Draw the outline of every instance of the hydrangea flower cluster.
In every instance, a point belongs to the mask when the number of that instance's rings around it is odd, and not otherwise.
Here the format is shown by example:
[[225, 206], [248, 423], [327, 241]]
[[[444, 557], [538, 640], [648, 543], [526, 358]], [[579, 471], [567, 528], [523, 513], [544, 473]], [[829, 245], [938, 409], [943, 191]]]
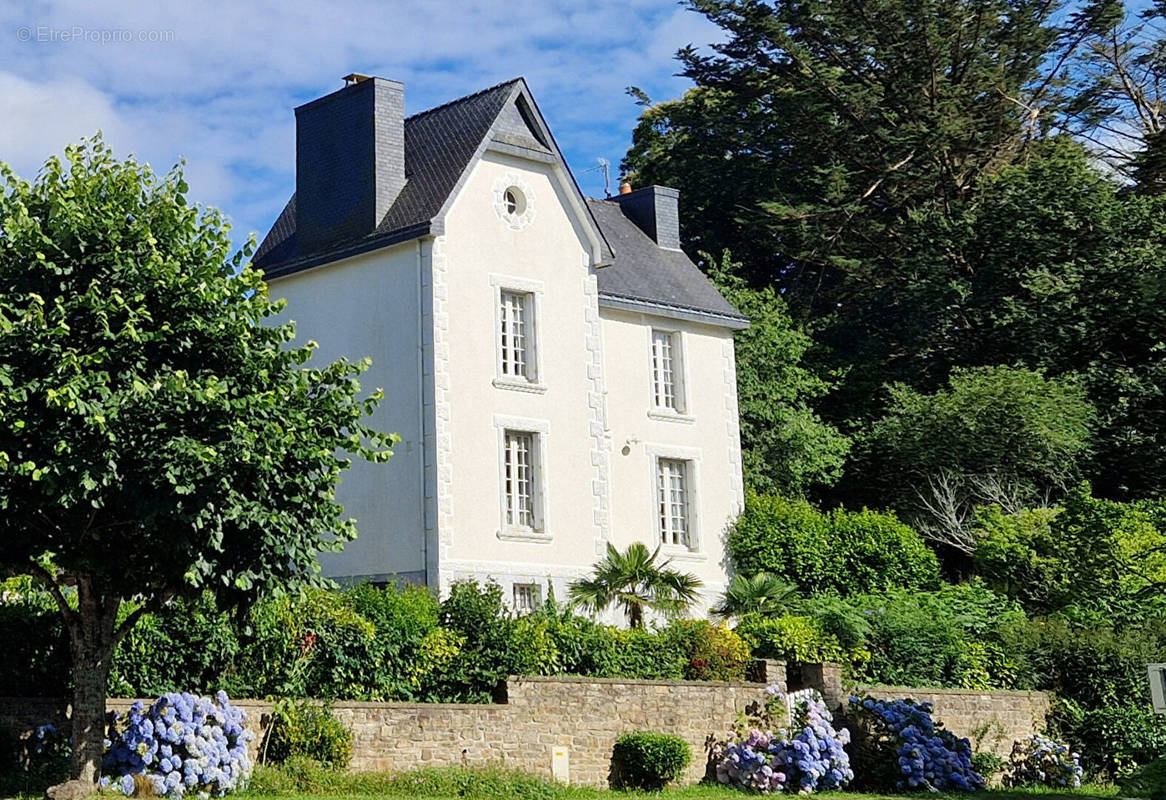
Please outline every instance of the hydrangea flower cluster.
[[[821, 697], [815, 693], [794, 702], [789, 728], [779, 728], [776, 733], [753, 730], [743, 740], [729, 743], [723, 750], [716, 767], [718, 782], [761, 793], [784, 792], [807, 794], [820, 790], [839, 789], [854, 777], [844, 746], [851, 741], [847, 729], [834, 730], [832, 717]], [[770, 687], [770, 701], [766, 706], [772, 708], [786, 699], [775, 687]]]
[[959, 738], [931, 718], [932, 705], [903, 699], [888, 701], [852, 696], [849, 702], [857, 717], [867, 722], [873, 734], [894, 749], [901, 777], [895, 786], [902, 790], [959, 791], [974, 791], [985, 787], [985, 779], [972, 768], [972, 747], [968, 738]]
[[1033, 734], [1029, 737], [1015, 742], [1010, 758], [1011, 771], [1005, 778], [1006, 785], [1014, 787], [1025, 786], [1080, 787], [1083, 771], [1079, 763], [1079, 754], [1071, 752], [1069, 746], [1039, 734]]
[[220, 691], [213, 700], [186, 693], [165, 694], [147, 709], [137, 701], [123, 720], [115, 714], [106, 743], [107, 751], [104, 759], [102, 784], [130, 797], [136, 790], [135, 776], [142, 776], [151, 783], [155, 795], [179, 799], [187, 792], [220, 797], [243, 786], [252, 771], [246, 744], [254, 737], [244, 726], [246, 715], [241, 709], [230, 704], [225, 692]]

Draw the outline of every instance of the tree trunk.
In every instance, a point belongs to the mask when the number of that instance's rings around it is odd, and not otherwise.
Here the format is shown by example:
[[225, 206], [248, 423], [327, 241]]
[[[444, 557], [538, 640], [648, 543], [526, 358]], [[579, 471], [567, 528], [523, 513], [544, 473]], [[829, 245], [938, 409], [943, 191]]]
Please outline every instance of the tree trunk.
[[115, 631], [120, 598], [100, 595], [87, 575], [77, 579], [78, 603], [76, 624], [70, 627], [70, 636], [74, 687], [71, 720], [73, 745], [72, 760], [72, 777], [94, 785], [99, 781], [106, 728], [106, 686], [116, 640]]

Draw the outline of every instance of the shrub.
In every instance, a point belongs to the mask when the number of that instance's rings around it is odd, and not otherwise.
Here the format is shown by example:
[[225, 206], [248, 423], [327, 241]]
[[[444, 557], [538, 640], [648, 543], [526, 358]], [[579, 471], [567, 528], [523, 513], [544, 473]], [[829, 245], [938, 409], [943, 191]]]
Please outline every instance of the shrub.
[[857, 766], [865, 787], [881, 789], [944, 791], [972, 791], [985, 787], [985, 780], [972, 767], [972, 748], [969, 739], [959, 738], [931, 718], [931, 704], [904, 699], [889, 701], [853, 696], [849, 699], [851, 712], [863, 727], [856, 754]]
[[809, 617], [787, 615], [769, 620], [755, 615], [745, 615], [738, 624], [736, 632], [751, 648], [754, 656], [803, 663], [817, 663], [844, 660], [846, 655], [837, 639], [824, 631]]
[[972, 769], [983, 777], [988, 784], [994, 777], [1003, 773], [1007, 765], [1006, 761], [994, 752], [980, 751], [973, 755], [971, 761]]
[[622, 735], [617, 740], [613, 753], [612, 784], [614, 788], [622, 788], [658, 791], [680, 776], [691, 761], [691, 751], [687, 742], [679, 737], [666, 734], [641, 731]]
[[723, 625], [714, 625], [706, 620], [676, 620], [659, 634], [668, 647], [675, 648], [684, 661], [683, 674], [686, 680], [742, 681], [745, 676], [746, 668], [750, 660], [750, 648], [740, 636]]
[[1145, 798], [1152, 800], [1166, 800], [1166, 758], [1157, 758], [1134, 771], [1120, 780], [1118, 784], [1121, 796]]
[[753, 730], [742, 740], [730, 743], [723, 748], [717, 760], [716, 775], [718, 781], [744, 789], [764, 793], [783, 791], [805, 794], [820, 790], [837, 790], [854, 778], [844, 746], [850, 742], [849, 732], [845, 728], [839, 731], [834, 730], [832, 717], [818, 693], [795, 702], [792, 725], [785, 718], [786, 697], [771, 686], [768, 707], [780, 706], [780, 727], [770, 724], [767, 731]]
[[265, 736], [262, 752], [264, 761], [275, 764], [283, 764], [294, 758], [305, 758], [316, 762], [326, 769], [340, 770], [346, 768], [351, 759], [353, 739], [352, 734], [325, 705], [294, 701], [276, 704], [272, 711], [272, 719]]
[[853, 677], [860, 683], [924, 687], [989, 688], [1014, 685], [1017, 667], [1004, 643], [1005, 630], [1024, 619], [1018, 607], [975, 582], [964, 585], [946, 585], [937, 591], [925, 593], [898, 591], [847, 599], [850, 603], [862, 611], [870, 626], [867, 645], [871, 658], [856, 666]]
[[766, 572], [793, 583], [803, 595], [834, 593], [843, 595], [880, 591], [893, 588], [932, 588], [939, 583], [939, 568], [937, 558], [921, 537], [892, 515], [870, 511], [850, 512], [840, 509], [828, 513], [820, 511], [805, 501], [751, 493], [747, 499], [746, 509], [729, 534], [729, 543], [735, 566], [744, 574]]
[[1083, 767], [1088, 774], [1099, 779], [1119, 778], [1156, 759], [1166, 750], [1166, 722], [1149, 708], [1127, 703], [1097, 708], [1082, 708], [1068, 700], [1060, 699], [1054, 707], [1053, 725], [1058, 735], [1078, 743]]
[[400, 588], [393, 586], [378, 587], [370, 584], [362, 584], [345, 591], [346, 599], [355, 612], [371, 623], [375, 631], [370, 653], [371, 657], [364, 670], [364, 700], [419, 700], [417, 675], [424, 671], [426, 665], [417, 665], [423, 658], [422, 649], [433, 644], [431, 638], [438, 629], [440, 607], [431, 589], [415, 586]]
[[1070, 751], [1068, 745], [1053, 740], [1035, 732], [1027, 738], [1015, 742], [1010, 757], [1011, 770], [1004, 778], [1005, 785], [1013, 787], [1042, 786], [1058, 788], [1078, 788], [1081, 784], [1082, 771], [1077, 754]]
[[68, 637], [54, 601], [29, 578], [19, 577], [0, 582], [0, 641], [4, 642], [4, 658], [0, 660], [0, 696], [28, 697], [35, 696], [62, 697], [70, 693], [70, 661]]
[[198, 598], [175, 600], [158, 612], [145, 615], [116, 648], [111, 668], [108, 690], [116, 696], [151, 697], [183, 690], [206, 693], [222, 688], [220, 681], [237, 655], [239, 647], [236, 631], [227, 613], [217, 608], [212, 597], [208, 594]]
[[219, 692], [214, 700], [185, 693], [173, 693], [162, 696], [147, 709], [139, 701], [133, 705], [124, 720], [115, 714], [109, 730], [109, 749], [104, 759], [102, 784], [129, 796], [137, 792], [138, 781], [147, 781], [152, 792], [159, 796], [178, 798], [189, 792], [219, 796], [243, 787], [252, 771], [246, 744], [253, 737], [244, 727], [245, 713], [230, 703], [224, 692]]

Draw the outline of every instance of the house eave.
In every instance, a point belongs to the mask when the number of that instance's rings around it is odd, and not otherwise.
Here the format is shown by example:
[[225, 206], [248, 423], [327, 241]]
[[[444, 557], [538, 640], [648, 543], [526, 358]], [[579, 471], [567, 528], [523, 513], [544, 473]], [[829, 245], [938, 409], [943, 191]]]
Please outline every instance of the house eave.
[[433, 234], [440, 235], [443, 231], [431, 222], [426, 222], [330, 249], [301, 258], [282, 262], [275, 265], [257, 268], [263, 273], [265, 280], [269, 281], [289, 276], [312, 268]]
[[626, 297], [600, 292], [598, 302], [600, 307], [647, 314], [661, 317], [684, 320], [736, 330], [744, 330], [751, 326], [747, 318], [719, 314], [703, 310], [669, 305], [636, 298]]

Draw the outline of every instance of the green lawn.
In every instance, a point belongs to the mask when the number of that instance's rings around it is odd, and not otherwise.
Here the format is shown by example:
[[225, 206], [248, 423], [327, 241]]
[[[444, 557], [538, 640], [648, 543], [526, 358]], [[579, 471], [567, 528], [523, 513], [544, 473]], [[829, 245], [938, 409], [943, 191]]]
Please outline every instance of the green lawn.
[[[751, 796], [735, 790], [716, 786], [701, 785], [679, 789], [669, 789], [657, 794], [627, 793], [598, 789], [562, 788], [554, 790], [553, 796], [559, 800], [616, 800], [624, 797], [666, 800], [740, 800]], [[1115, 791], [1106, 787], [1084, 787], [1075, 791], [1031, 790], [987, 790], [973, 795], [984, 800], [1041, 800], [1046, 797], [1055, 800], [1115, 800]], [[375, 796], [381, 800], [416, 800], [420, 797], [430, 800], [459, 800], [476, 797], [453, 794], [439, 795], [393, 794], [377, 793], [271, 794], [247, 792], [237, 796], [249, 800], [338, 800]], [[812, 795], [817, 800], [903, 800], [904, 795], [891, 795], [852, 793], [823, 793]], [[969, 800], [969, 794], [928, 794], [912, 796], [938, 800]]]

